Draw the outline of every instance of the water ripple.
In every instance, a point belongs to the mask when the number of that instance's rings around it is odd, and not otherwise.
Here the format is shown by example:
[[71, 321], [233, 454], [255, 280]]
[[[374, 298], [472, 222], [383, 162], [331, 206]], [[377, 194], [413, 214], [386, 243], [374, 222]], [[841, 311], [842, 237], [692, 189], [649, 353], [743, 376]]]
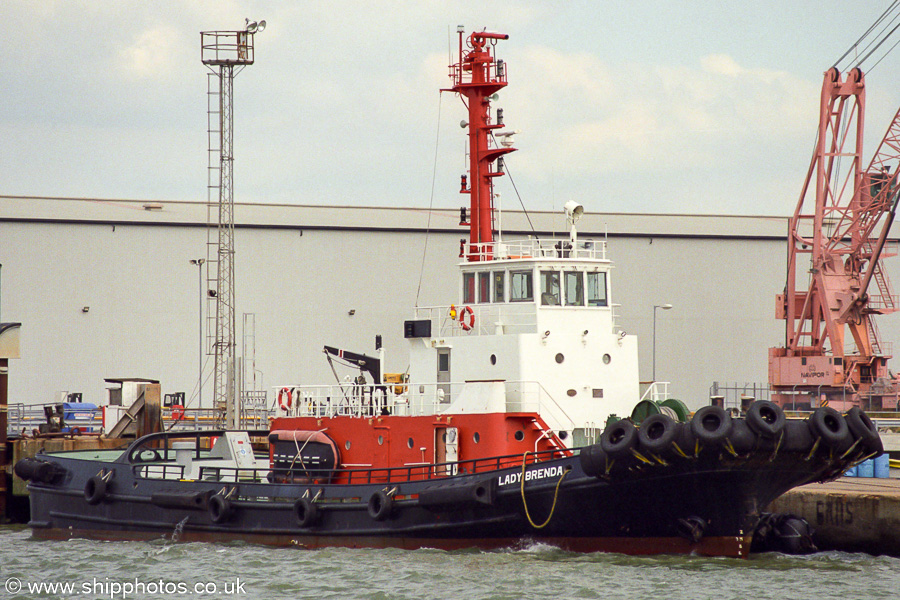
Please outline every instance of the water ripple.
[[[23, 527], [0, 527], [0, 584], [12, 576], [26, 582], [84, 582], [158, 581], [215, 584], [219, 594], [193, 595], [197, 598], [262, 598], [268, 600], [311, 598], [318, 600], [420, 600], [426, 598], [452, 598], [502, 600], [565, 598], [616, 600], [636, 598], [754, 600], [801, 598], [892, 598], [900, 584], [900, 559], [834, 552], [798, 557], [767, 553], [744, 560], [687, 556], [633, 557], [609, 553], [577, 554], [539, 543], [490, 552], [476, 550], [446, 551], [430, 549], [411, 551], [332, 548], [318, 550], [261, 547], [243, 543], [220, 544], [153, 542], [35, 541]], [[164, 598], [170, 594], [131, 594], [127, 598]], [[244, 594], [224, 594], [227, 585], [239, 585]]]

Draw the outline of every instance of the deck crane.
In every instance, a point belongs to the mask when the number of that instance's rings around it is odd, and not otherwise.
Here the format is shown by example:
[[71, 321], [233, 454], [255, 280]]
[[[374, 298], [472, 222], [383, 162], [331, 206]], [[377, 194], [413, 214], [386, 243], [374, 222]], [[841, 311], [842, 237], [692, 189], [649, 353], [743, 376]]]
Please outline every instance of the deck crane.
[[817, 143], [797, 207], [789, 222], [787, 280], [784, 292], [776, 297], [776, 317], [786, 321], [785, 345], [769, 349], [769, 380], [775, 402], [800, 408], [825, 404], [844, 410], [856, 405], [868, 410], [898, 409], [899, 379], [888, 370], [891, 347], [880, 340], [874, 316], [895, 312], [899, 303], [891, 288], [881, 260], [896, 253], [896, 247], [886, 244], [899, 199], [898, 172], [900, 165], [900, 111], [896, 114], [867, 169], [862, 165], [866, 83], [863, 72], [857, 67], [844, 75], [835, 68], [826, 71], [822, 88]]

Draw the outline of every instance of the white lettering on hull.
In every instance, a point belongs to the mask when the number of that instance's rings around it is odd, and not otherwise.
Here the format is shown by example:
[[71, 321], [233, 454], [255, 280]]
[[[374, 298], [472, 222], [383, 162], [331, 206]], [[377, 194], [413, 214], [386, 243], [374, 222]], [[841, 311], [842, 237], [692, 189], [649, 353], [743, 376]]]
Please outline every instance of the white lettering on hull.
[[[530, 481], [561, 477], [563, 473], [563, 466], [555, 466], [545, 468], [533, 469], [525, 472], [525, 479], [526, 483]], [[522, 472], [516, 472], [504, 475], [498, 477], [498, 485], [502, 486], [514, 484], [518, 484], [521, 482]]]

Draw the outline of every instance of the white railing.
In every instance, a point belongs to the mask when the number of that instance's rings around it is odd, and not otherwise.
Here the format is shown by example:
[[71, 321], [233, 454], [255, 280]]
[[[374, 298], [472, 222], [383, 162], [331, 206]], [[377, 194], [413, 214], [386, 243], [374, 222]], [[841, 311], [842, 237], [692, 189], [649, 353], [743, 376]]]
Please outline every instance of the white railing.
[[547, 391], [540, 382], [532, 381], [505, 382], [507, 412], [536, 412], [544, 417], [549, 417], [554, 421], [559, 424], [561, 429], [572, 429], [576, 427], [575, 423], [564, 410]]
[[[488, 335], [533, 333], [537, 331], [537, 308], [533, 301], [519, 303], [489, 304], [474, 304], [454, 306], [456, 318], [451, 317], [451, 306], [419, 307], [415, 308], [415, 319], [431, 321], [432, 337], [449, 337], [471, 335]], [[461, 312], [472, 309], [472, 315]], [[467, 330], [464, 326], [470, 326]]]
[[510, 260], [539, 258], [582, 259], [606, 260], [606, 242], [601, 240], [578, 240], [573, 246], [568, 239], [553, 239], [543, 240], [531, 238], [525, 240], [505, 241], [477, 244], [474, 252], [469, 251], [468, 257], [476, 257], [481, 260]]
[[316, 385], [287, 387], [290, 391], [291, 402], [279, 400], [279, 404], [287, 409], [277, 411], [279, 415], [298, 416], [332, 417], [339, 416], [370, 417], [386, 414], [397, 415], [422, 415], [439, 414], [445, 409], [462, 388], [463, 383], [395, 384], [385, 384], [381, 385], [344, 383], [335, 385]]
[[640, 400], [650, 400], [654, 402], [660, 402], [668, 399], [669, 397], [668, 387], [670, 382], [654, 381], [648, 387], [645, 391]]
[[[443, 383], [411, 383], [374, 385], [344, 384], [334, 385], [288, 386], [291, 397], [290, 407], [284, 400], [285, 410], [277, 410], [278, 416], [309, 416], [325, 418], [338, 416], [369, 417], [384, 415], [417, 416], [442, 414], [461, 393], [465, 384], [460, 382]], [[539, 382], [514, 381], [504, 382], [506, 410], [510, 412], [534, 412], [549, 417], [563, 428], [570, 429], [575, 428], [575, 423], [556, 402]]]

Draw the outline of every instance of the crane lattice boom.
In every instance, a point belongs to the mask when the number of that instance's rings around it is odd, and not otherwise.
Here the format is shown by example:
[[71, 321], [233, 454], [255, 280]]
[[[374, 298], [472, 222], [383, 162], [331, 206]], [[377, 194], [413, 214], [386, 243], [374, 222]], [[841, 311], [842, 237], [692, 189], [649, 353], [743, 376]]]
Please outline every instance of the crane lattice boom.
[[867, 169], [862, 167], [862, 156], [866, 90], [864, 74], [857, 67], [844, 76], [834, 68], [825, 73], [821, 96], [819, 126], [816, 147], [797, 207], [789, 223], [787, 279], [785, 293], [777, 296], [776, 317], [786, 321], [785, 346], [770, 349], [769, 373], [771, 385], [781, 403], [808, 403], [797, 399], [796, 392], [815, 395], [814, 406], [824, 401], [846, 407], [863, 403], [867, 409], [897, 408], [898, 383], [886, 368], [891, 351], [880, 341], [873, 315], [894, 312], [898, 305], [882, 265], [882, 259], [895, 253], [884, 249], [897, 204], [897, 176], [900, 163], [900, 110]]

